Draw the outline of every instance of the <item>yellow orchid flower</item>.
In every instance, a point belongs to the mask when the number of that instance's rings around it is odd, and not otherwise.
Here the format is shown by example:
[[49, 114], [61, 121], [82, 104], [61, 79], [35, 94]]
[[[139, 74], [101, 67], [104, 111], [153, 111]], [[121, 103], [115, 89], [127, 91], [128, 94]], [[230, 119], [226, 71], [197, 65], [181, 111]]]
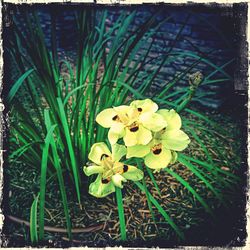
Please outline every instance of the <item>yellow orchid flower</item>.
[[181, 119], [177, 112], [174, 110], [161, 109], [156, 113], [163, 117], [167, 124], [167, 126], [160, 131], [153, 133], [153, 139], [146, 145], [137, 145], [127, 148], [127, 158], [134, 157], [144, 157], [145, 164], [150, 168], [158, 170], [167, 166], [171, 163], [172, 165], [176, 161], [177, 157], [177, 153], [174, 151], [182, 151], [187, 147], [190, 142], [188, 135], [181, 130]]
[[108, 135], [109, 140], [112, 145], [116, 143], [119, 138], [123, 138], [124, 142], [126, 146], [133, 146], [138, 144], [147, 145], [152, 139], [152, 132], [157, 132], [167, 126], [166, 121], [162, 118], [163, 117], [155, 112], [158, 110], [158, 105], [149, 99], [144, 100], [138, 100], [131, 102], [130, 106], [125, 106], [125, 105], [107, 109], [104, 110], [97, 115], [96, 120], [100, 125], [106, 128], [110, 128]]
[[94, 174], [99, 174], [94, 182], [90, 184], [89, 189], [89, 193], [94, 196], [99, 198], [104, 197], [115, 191], [115, 186], [122, 188], [123, 187], [122, 182], [126, 182], [128, 180], [137, 181], [143, 179], [143, 172], [134, 166], [128, 165], [119, 161], [126, 153], [126, 147], [122, 145], [116, 144], [112, 145], [112, 154], [105, 143], [101, 142], [93, 145], [89, 154], [89, 159], [96, 164], [83, 168], [84, 172], [87, 176]]

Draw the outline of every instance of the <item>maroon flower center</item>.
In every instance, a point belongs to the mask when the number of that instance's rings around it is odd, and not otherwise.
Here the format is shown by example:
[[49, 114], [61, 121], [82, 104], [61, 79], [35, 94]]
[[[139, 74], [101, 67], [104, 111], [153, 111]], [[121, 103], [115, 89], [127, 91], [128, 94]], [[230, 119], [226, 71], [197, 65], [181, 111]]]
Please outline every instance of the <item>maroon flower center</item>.
[[128, 165], [123, 165], [123, 172], [127, 172], [128, 170]]
[[110, 182], [110, 179], [103, 179], [100, 181], [104, 184], [106, 184]]
[[153, 154], [158, 155], [162, 152], [162, 144], [160, 143], [158, 144], [153, 146], [151, 150], [152, 150]]
[[101, 156], [101, 160], [105, 159], [103, 158], [109, 157], [107, 154], [102, 154]]
[[129, 126], [129, 130], [132, 132], [134, 132], [138, 131], [139, 127], [139, 125], [135, 122], [133, 123]]
[[117, 122], [121, 122], [121, 121], [118, 115], [115, 115], [112, 119], [112, 120]]

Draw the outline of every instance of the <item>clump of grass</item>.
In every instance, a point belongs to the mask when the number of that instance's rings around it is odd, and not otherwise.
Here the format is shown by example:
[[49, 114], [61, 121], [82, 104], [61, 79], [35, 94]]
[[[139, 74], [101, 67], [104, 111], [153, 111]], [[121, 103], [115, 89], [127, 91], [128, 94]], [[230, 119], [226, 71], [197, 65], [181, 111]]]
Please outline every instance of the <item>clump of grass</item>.
[[[146, 43], [169, 17], [159, 23], [156, 19], [157, 13], [153, 14], [141, 25], [134, 30], [129, 29], [137, 12], [128, 13], [123, 11], [115, 23], [110, 28], [106, 30], [106, 20], [108, 16], [108, 11], [102, 11], [89, 8], [75, 13], [78, 32], [78, 44], [76, 65], [74, 69], [68, 61], [59, 61], [55, 32], [56, 22], [52, 13], [51, 24], [51, 51], [47, 48], [37, 12], [32, 10], [22, 12], [23, 26], [14, 19], [11, 46], [6, 49], [20, 73], [20, 77], [11, 87], [6, 101], [10, 107], [12, 148], [9, 160], [10, 164], [17, 164], [19, 160], [40, 172], [40, 190], [39, 203], [36, 192], [34, 203], [31, 207], [31, 234], [33, 241], [44, 239], [44, 230], [45, 204], [49, 201], [46, 193], [48, 182], [52, 179], [57, 179], [69, 239], [72, 239], [71, 226], [71, 219], [69, 205], [69, 186], [74, 186], [77, 202], [82, 209], [82, 197], [87, 193], [88, 183], [92, 181], [81, 174], [81, 167], [87, 163], [87, 156], [93, 143], [107, 140], [107, 130], [95, 124], [95, 117], [101, 110], [113, 106], [117, 106], [127, 102], [134, 98], [140, 99], [150, 96], [163, 107], [183, 110], [199, 118], [212, 126], [209, 130], [206, 125], [198, 124], [201, 129], [207, 133], [214, 135], [214, 131], [224, 131], [217, 124], [199, 112], [186, 108], [187, 100], [190, 96], [190, 88], [186, 87], [181, 91], [173, 91], [173, 87], [193, 69], [200, 62], [210, 65], [214, 70], [205, 77], [201, 84], [217, 83], [231, 78], [222, 67], [215, 65], [206, 58], [199, 56], [194, 53], [178, 52], [172, 52], [173, 44], [179, 39], [185, 23], [180, 29], [174, 40], [172, 47], [166, 48], [154, 70], [150, 72], [144, 72], [144, 66], [148, 63], [147, 59], [153, 45], [154, 39], [148, 44]], [[231, 187], [237, 180], [234, 174], [220, 169], [213, 161], [213, 157], [200, 137], [193, 131], [194, 123], [191, 127], [188, 119], [184, 119], [183, 125], [204, 152], [205, 158], [200, 159], [194, 158], [189, 155], [179, 155], [179, 161], [200, 181], [225, 205], [222, 195], [225, 185]], [[176, 58], [189, 56], [197, 60], [184, 71], [178, 75], [161, 90], [152, 95], [149, 90], [161, 68]], [[159, 213], [177, 234], [181, 238], [185, 237], [173, 219], [151, 192], [147, 190], [147, 186], [143, 179], [143, 183], [137, 183], [138, 190], [146, 191], [148, 204], [153, 217], [153, 208]], [[187, 189], [204, 207], [211, 214], [212, 210], [203, 197], [195, 189], [189, 180], [184, 179], [172, 169], [165, 169], [168, 173]], [[124, 209], [121, 193], [117, 190], [118, 208], [121, 216]], [[121, 218], [122, 239], [126, 239], [126, 222]], [[36, 207], [39, 207], [39, 227], [36, 233]], [[217, 72], [224, 75], [223, 79], [212, 79]], [[62, 65], [67, 69], [68, 79], [61, 69]], [[151, 180], [159, 191], [157, 184], [148, 171]], [[197, 94], [196, 100], [203, 99], [203, 94]], [[217, 180], [218, 186], [214, 187], [213, 179]]]
[[[103, 223], [103, 229], [95, 232], [82, 234], [74, 234], [74, 239], [81, 242], [82, 245], [86, 244], [92, 246], [90, 242], [94, 242], [98, 245], [100, 245], [119, 240], [119, 222], [115, 195], [98, 200], [93, 197], [89, 197], [83, 201], [83, 211], [81, 211], [72, 197], [69, 197], [69, 205], [72, 224], [73, 228], [82, 228]], [[205, 218], [202, 206], [196, 201], [194, 197], [190, 197], [189, 191], [183, 186], [173, 177], [166, 172], [153, 175], [161, 194], [159, 194], [149, 175], [145, 173], [145, 179], [147, 186], [151, 193], [155, 198], [175, 221], [178, 226], [185, 234], [190, 228], [194, 228], [205, 222]], [[171, 242], [177, 242], [176, 236], [157, 209], [153, 207], [154, 212], [157, 222], [155, 225], [149, 210], [145, 194], [135, 191], [138, 187], [127, 185], [123, 191], [124, 198], [123, 200], [126, 224], [127, 236], [132, 245], [134, 239], [145, 241], [151, 240], [157, 237], [161, 237], [172, 244]], [[225, 116], [221, 117], [212, 115], [213, 119], [223, 125], [227, 125], [225, 132], [229, 135], [223, 139], [221, 136], [211, 137], [206, 137], [202, 136], [201, 138], [208, 148], [213, 150], [213, 144], [217, 143], [226, 159], [220, 157], [219, 154], [213, 156], [214, 161], [222, 168], [228, 166], [228, 173], [234, 173], [234, 169], [240, 166], [239, 146], [240, 140], [234, 144], [230, 143], [238, 138], [238, 128], [236, 124]], [[15, 185], [11, 186], [12, 196], [10, 197], [11, 207], [11, 213], [20, 218], [28, 220], [29, 216], [29, 209], [28, 205], [32, 203], [31, 197], [34, 189], [30, 188], [30, 183], [24, 181], [33, 179], [31, 170], [27, 166], [24, 170], [24, 176], [20, 179], [20, 174], [12, 176], [21, 169], [16, 165], [13, 169], [9, 169], [11, 177], [13, 176], [11, 184], [20, 182], [21, 189], [26, 191], [26, 195], [20, 192], [20, 188]], [[59, 187], [55, 180], [51, 179], [47, 185], [48, 195], [49, 199], [53, 200], [53, 204], [46, 204], [45, 223], [47, 226], [62, 227], [67, 223], [63, 215], [63, 207], [60, 201]], [[221, 206], [217, 201], [215, 195], [190, 171], [181, 164], [175, 164], [171, 169], [191, 184], [194, 188], [206, 201], [213, 210]], [[206, 156], [201, 147], [192, 139], [191, 145], [185, 155], [191, 155], [197, 159], [205, 159]], [[229, 201], [229, 207], [237, 201], [238, 188], [234, 185], [234, 189], [224, 188], [223, 196]], [[46, 231], [45, 240], [51, 239], [58, 244], [63, 241], [65, 245], [68, 242], [63, 235], [53, 234]], [[12, 227], [11, 231], [22, 236], [23, 232], [20, 226], [16, 223], [16, 227]], [[24, 196], [28, 198], [24, 209], [17, 205], [20, 203]], [[203, 124], [202, 120], [194, 117], [188, 116], [189, 121]], [[218, 182], [214, 179], [211, 184], [216, 188], [220, 188]], [[194, 129], [196, 133], [205, 133], [198, 127]], [[39, 185], [39, 181], [35, 180], [34, 186]], [[69, 193], [73, 193], [73, 188], [70, 187]], [[204, 170], [198, 163], [196, 166]], [[10, 245], [14, 239], [10, 239]], [[182, 241], [184, 245], [186, 241]]]

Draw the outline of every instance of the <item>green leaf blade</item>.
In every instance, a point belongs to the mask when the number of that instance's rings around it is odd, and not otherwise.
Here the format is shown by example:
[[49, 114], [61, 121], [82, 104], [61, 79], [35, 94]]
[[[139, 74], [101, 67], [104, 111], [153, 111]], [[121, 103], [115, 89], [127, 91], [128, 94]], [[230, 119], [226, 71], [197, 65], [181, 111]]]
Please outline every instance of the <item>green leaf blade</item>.
[[34, 200], [31, 207], [30, 214], [30, 235], [31, 241], [32, 243], [36, 243], [38, 242], [38, 238], [37, 221], [37, 209], [38, 205], [39, 193], [36, 198]]
[[124, 210], [122, 198], [122, 192], [120, 188], [118, 187], [116, 187], [116, 197], [118, 208], [118, 213], [120, 224], [121, 236], [121, 240], [124, 241], [127, 239], [126, 232], [125, 218], [124, 214]]

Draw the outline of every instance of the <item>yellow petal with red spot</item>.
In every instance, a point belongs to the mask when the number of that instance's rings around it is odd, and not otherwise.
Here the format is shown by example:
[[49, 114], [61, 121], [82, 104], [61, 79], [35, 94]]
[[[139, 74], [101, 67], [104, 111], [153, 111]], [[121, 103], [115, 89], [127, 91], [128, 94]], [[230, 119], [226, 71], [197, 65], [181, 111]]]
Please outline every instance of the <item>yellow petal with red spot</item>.
[[124, 165], [123, 171], [124, 169], [122, 176], [127, 179], [130, 180], [134, 181], [138, 181], [142, 179], [144, 175], [142, 171], [136, 167], [129, 165]]
[[112, 181], [110, 180], [102, 180], [102, 178], [101, 174], [99, 174], [94, 182], [90, 184], [89, 189], [89, 193], [94, 196], [98, 198], [101, 198], [106, 196], [114, 192], [115, 192], [115, 187]]
[[158, 105], [151, 100], [150, 99], [147, 99], [143, 100], [136, 100], [132, 102], [131, 102], [130, 106], [133, 107], [135, 107], [140, 113], [149, 112], [153, 112], [153, 113], [157, 111], [158, 109]]
[[110, 128], [115, 121], [117, 116], [117, 114], [114, 110], [113, 108], [107, 108], [109, 109], [105, 109], [97, 115], [96, 119], [97, 123], [106, 128]]
[[140, 115], [139, 120], [140, 123], [146, 128], [154, 132], [157, 132], [161, 130], [166, 127], [167, 127], [167, 123], [165, 119], [159, 114], [155, 113], [147, 112]]
[[133, 146], [139, 144], [145, 145], [149, 143], [150, 142], [152, 138], [152, 132], [145, 128], [141, 125], [137, 125], [137, 127], [131, 128], [126, 128], [125, 135], [123, 138], [124, 142], [126, 146]]
[[117, 173], [118, 174], [113, 175], [112, 177], [112, 181], [114, 185], [120, 188], [123, 188], [122, 182], [127, 182], [127, 180], [121, 175]]
[[163, 148], [162, 149], [157, 151], [154, 154], [152, 151], [147, 155], [146, 155], [145, 159], [145, 163], [149, 168], [154, 169], [159, 169], [157, 170], [167, 167], [170, 162], [172, 158], [171, 151]]
[[88, 157], [90, 160], [98, 165], [100, 165], [103, 158], [104, 157], [111, 156], [111, 153], [107, 146], [104, 142], [100, 142], [92, 145], [90, 152], [88, 156]]

